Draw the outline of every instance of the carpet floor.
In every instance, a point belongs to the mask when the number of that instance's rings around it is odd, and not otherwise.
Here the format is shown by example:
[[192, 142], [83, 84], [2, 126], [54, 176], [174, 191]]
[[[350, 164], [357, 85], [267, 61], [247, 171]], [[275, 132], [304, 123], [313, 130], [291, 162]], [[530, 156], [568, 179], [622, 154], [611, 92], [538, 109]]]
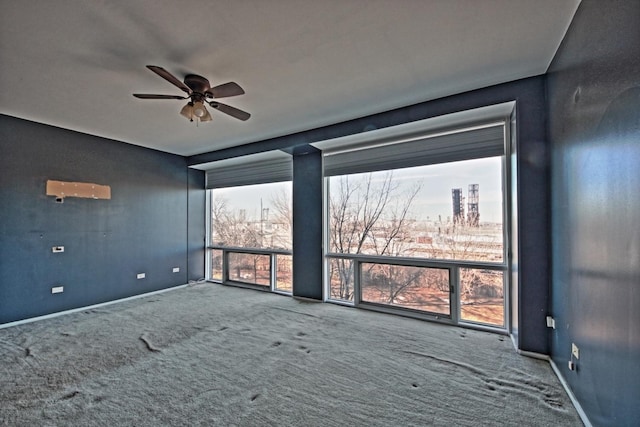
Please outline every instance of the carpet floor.
[[0, 426], [432, 426], [583, 426], [578, 415], [548, 363], [517, 355], [508, 337], [330, 304], [308, 303], [283, 296], [213, 284], [195, 284], [181, 289], [0, 330]]

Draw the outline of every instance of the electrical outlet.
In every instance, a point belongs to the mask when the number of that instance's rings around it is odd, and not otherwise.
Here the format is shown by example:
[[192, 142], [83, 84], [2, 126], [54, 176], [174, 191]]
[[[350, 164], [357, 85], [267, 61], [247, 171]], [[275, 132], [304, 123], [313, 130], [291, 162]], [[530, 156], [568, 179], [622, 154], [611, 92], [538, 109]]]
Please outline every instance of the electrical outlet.
[[138, 273], [137, 275], [137, 279], [144, 279], [146, 276], [146, 274], [144, 273]]
[[62, 293], [64, 291], [64, 287], [62, 286], [58, 286], [56, 287], [52, 287], [51, 289], [51, 293], [53, 294]]
[[572, 343], [572, 355], [577, 359], [579, 359], [579, 349], [575, 343]]
[[174, 267], [172, 270], [173, 273], [176, 273], [180, 271], [180, 268], [178, 267]]
[[64, 252], [64, 246], [55, 246], [53, 247], [52, 248], [52, 252], [55, 253], [59, 253]]
[[548, 328], [552, 328], [555, 329], [555, 319], [551, 316], [546, 316], [546, 325]]

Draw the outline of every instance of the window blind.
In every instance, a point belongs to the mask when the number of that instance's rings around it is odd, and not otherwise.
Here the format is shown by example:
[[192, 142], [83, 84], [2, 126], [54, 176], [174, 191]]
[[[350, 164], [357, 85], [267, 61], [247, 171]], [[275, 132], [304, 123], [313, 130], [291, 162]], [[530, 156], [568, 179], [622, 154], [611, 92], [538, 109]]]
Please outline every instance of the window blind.
[[260, 160], [258, 161], [254, 160], [232, 165], [213, 168], [206, 171], [206, 185], [207, 189], [211, 189], [258, 184], [287, 181], [291, 181], [293, 176], [292, 159], [290, 155], [273, 159]]
[[341, 151], [331, 152], [324, 155], [324, 175], [327, 176], [377, 171], [402, 168], [496, 156], [504, 155], [504, 124], [496, 124], [488, 126], [463, 130], [445, 134], [427, 135], [403, 141], [400, 137], [398, 142], [393, 142], [383, 145], [376, 145], [375, 140], [368, 144], [351, 150], [347, 147]]

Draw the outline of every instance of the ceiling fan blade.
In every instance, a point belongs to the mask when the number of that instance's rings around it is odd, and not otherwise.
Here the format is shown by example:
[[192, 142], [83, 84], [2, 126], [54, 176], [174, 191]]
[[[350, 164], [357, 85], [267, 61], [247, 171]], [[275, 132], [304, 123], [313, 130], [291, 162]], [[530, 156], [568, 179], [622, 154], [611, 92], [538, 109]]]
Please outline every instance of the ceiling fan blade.
[[191, 94], [191, 89], [165, 69], [159, 66], [147, 65], [147, 68], [154, 72], [163, 78], [179, 88], [188, 94]]
[[244, 121], [248, 120], [251, 116], [250, 114], [244, 111], [228, 105], [218, 102], [212, 101], [208, 103], [212, 107], [220, 111], [240, 120]]
[[182, 100], [183, 99], [187, 99], [187, 97], [183, 97], [178, 95], [166, 95], [144, 94], [133, 94], [134, 97], [142, 99], [178, 99]]
[[224, 84], [219, 85], [212, 88], [208, 91], [213, 95], [213, 98], [217, 98], [230, 97], [244, 94], [245, 92], [237, 83], [233, 82], [229, 82]]

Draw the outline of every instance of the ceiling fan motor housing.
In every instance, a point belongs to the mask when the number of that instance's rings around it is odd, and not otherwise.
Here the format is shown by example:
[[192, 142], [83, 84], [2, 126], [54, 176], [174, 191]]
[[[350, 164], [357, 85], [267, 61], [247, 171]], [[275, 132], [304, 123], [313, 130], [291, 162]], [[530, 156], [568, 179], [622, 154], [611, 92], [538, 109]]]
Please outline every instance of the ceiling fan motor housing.
[[[212, 99], [213, 95], [210, 91], [211, 88], [208, 79], [198, 75], [192, 74], [187, 74], [184, 79], [184, 83], [191, 89], [193, 93], [191, 94], [193, 102], [199, 100], [203, 97], [208, 97]], [[195, 100], [194, 97], [198, 97]]]

